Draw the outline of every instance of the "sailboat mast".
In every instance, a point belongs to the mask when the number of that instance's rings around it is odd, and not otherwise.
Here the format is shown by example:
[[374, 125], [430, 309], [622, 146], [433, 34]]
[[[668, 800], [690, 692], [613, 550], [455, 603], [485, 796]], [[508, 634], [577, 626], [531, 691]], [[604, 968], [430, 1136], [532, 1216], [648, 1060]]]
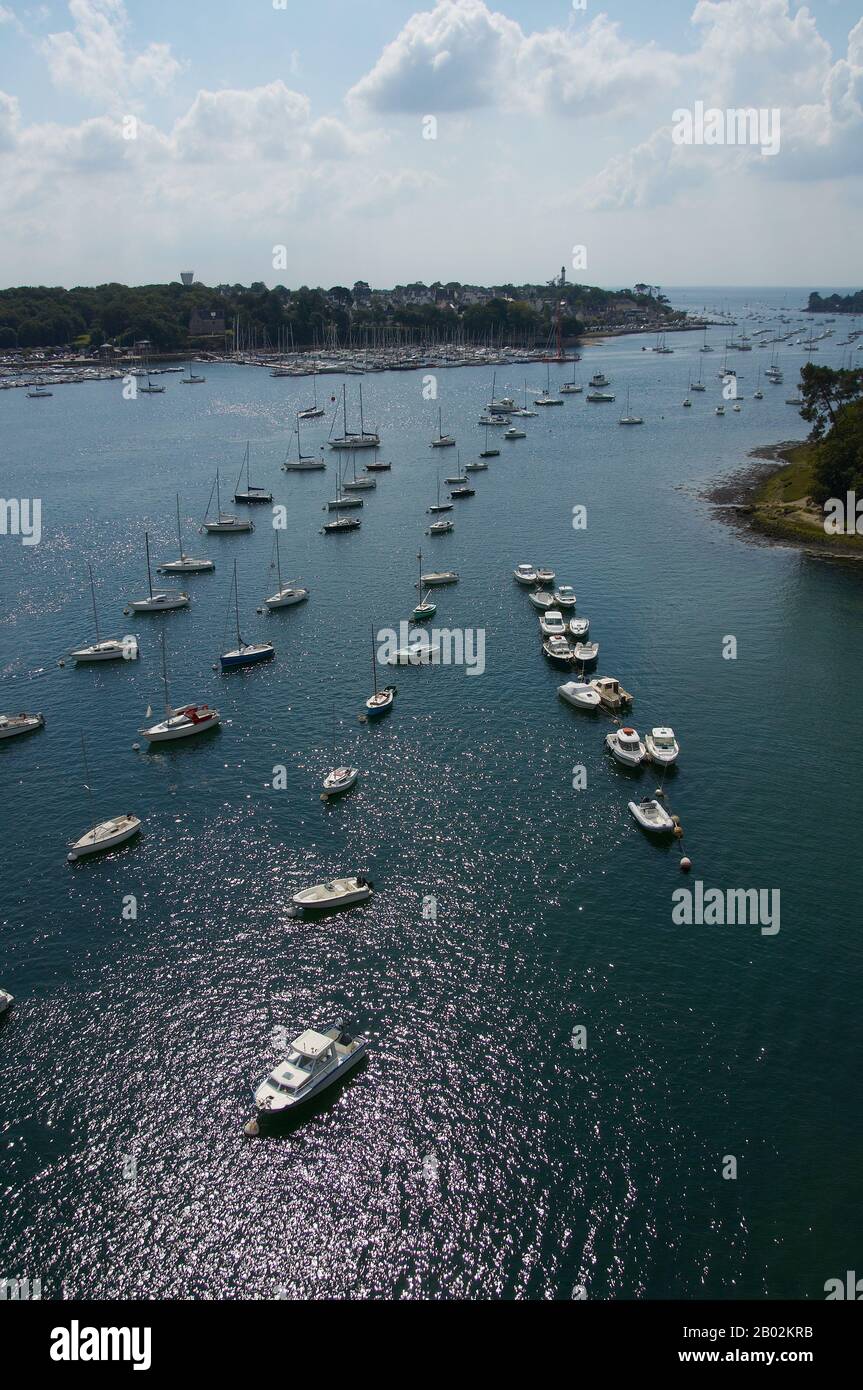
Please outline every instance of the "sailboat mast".
[[374, 629], [372, 626], [371, 633], [372, 656], [373, 678], [374, 694], [376, 698], [378, 693], [376, 679], [376, 658], [374, 642]]
[[93, 608], [95, 629], [96, 633], [97, 644], [101, 641], [100, 636], [94, 583], [92, 569], [91, 565], [88, 562], [88, 568], [90, 580], [92, 604]]
[[276, 550], [277, 564], [278, 586], [278, 591], [281, 596], [282, 590], [282, 581], [280, 567], [280, 554], [279, 533], [277, 529], [275, 533]]
[[233, 583], [235, 602], [235, 608], [236, 624], [238, 647], [242, 647], [242, 639], [240, 634], [239, 623], [238, 596], [237, 576], [236, 559], [234, 562], [234, 574]]
[[182, 543], [181, 522], [180, 521], [180, 503], [179, 494], [176, 494], [177, 527], [178, 541], [180, 559], [182, 560], [183, 556]]
[[173, 712], [170, 704], [167, 673], [166, 656], [165, 631], [163, 626], [161, 634], [162, 658], [162, 667], [163, 683], [165, 698], [166, 717], [170, 718]]
[[145, 545], [147, 566], [149, 595], [152, 600], [153, 594], [149, 545], [148, 532], [145, 530]]

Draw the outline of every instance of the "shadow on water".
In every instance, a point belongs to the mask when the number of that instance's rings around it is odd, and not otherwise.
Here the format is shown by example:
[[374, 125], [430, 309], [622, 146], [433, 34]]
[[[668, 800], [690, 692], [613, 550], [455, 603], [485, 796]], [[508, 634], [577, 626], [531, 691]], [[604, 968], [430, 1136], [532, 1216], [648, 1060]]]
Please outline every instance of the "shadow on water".
[[332, 1111], [338, 1102], [366, 1070], [368, 1059], [367, 1054], [345, 1074], [318, 1096], [300, 1104], [284, 1114], [275, 1115], [269, 1112], [257, 1112], [256, 1117], [258, 1129], [256, 1134], [249, 1134], [249, 1137], [281, 1139], [288, 1138], [311, 1121], [322, 1117]]

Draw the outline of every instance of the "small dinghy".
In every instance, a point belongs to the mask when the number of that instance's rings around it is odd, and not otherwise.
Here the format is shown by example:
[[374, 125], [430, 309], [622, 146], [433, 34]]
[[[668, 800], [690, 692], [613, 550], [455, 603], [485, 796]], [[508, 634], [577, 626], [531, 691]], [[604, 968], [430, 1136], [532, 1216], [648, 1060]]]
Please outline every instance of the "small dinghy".
[[534, 607], [542, 612], [547, 611], [555, 602], [556, 596], [552, 593], [548, 591], [537, 590], [528, 595], [529, 600]]
[[637, 822], [645, 831], [656, 834], [665, 834], [672, 833], [674, 829], [674, 822], [668, 813], [656, 799], [644, 799], [639, 802], [632, 801], [628, 802], [628, 808]]
[[[261, 1116], [281, 1114], [294, 1110], [339, 1081], [367, 1055], [367, 1039], [360, 1037], [351, 1037], [339, 1023], [321, 1032], [309, 1028], [292, 1041], [287, 1058], [278, 1065], [254, 1092], [255, 1107]], [[257, 1121], [252, 1120], [245, 1128], [246, 1133], [253, 1136], [260, 1132]]]
[[559, 665], [572, 665], [572, 650], [565, 638], [561, 637], [549, 637], [542, 645], [543, 651], [550, 660]]
[[606, 746], [618, 763], [628, 767], [638, 767], [643, 763], [646, 757], [646, 749], [636, 730], [630, 727], [623, 727], [613, 731], [606, 736]]
[[359, 903], [367, 900], [373, 892], [373, 885], [363, 875], [355, 875], [331, 880], [300, 891], [293, 895], [292, 901], [296, 906], [320, 910]]
[[555, 600], [559, 608], [575, 608], [577, 600], [575, 592], [572, 586], [566, 585], [559, 586], [554, 595]]
[[565, 637], [566, 631], [566, 625], [560, 612], [556, 610], [548, 610], [541, 614], [539, 621], [541, 631], [545, 637]]
[[579, 640], [584, 638], [588, 635], [590, 627], [590, 620], [585, 617], [577, 617], [571, 619], [569, 623], [569, 630], [572, 636]]
[[323, 792], [328, 796], [335, 796], [345, 792], [355, 785], [358, 777], [358, 769], [346, 766], [342, 766], [331, 770], [323, 780]]
[[390, 658], [388, 664], [405, 665], [415, 665], [413, 666], [436, 664], [440, 655], [440, 645], [424, 642], [420, 642], [407, 647], [398, 649]]
[[524, 563], [517, 566], [513, 572], [514, 579], [519, 583], [525, 585], [533, 585], [537, 583], [537, 571], [534, 565]]
[[95, 826], [78, 839], [69, 843], [68, 862], [74, 862], [81, 857], [109, 849], [128, 840], [140, 830], [141, 820], [133, 814], [125, 814], [105, 821]]
[[601, 705], [600, 695], [587, 683], [575, 681], [570, 681], [558, 687], [558, 694], [566, 702], [578, 708], [595, 710]]
[[679, 747], [673, 731], [670, 727], [655, 727], [646, 735], [644, 740], [648, 756], [654, 764], [668, 766], [676, 762], [679, 755]]
[[44, 727], [45, 722], [44, 715], [40, 713], [32, 714], [24, 712], [17, 715], [0, 715], [0, 740], [32, 732]]
[[597, 659], [599, 651], [599, 644], [595, 642], [577, 642], [574, 649], [574, 657], [577, 662], [586, 663], [591, 663]]

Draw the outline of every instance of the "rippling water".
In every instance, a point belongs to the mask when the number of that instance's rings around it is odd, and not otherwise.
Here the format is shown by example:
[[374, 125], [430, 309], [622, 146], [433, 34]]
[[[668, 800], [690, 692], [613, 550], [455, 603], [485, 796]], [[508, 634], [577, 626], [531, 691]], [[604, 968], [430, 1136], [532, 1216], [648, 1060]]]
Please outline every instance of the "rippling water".
[[[44, 710], [45, 733], [0, 745], [5, 817], [0, 981], [18, 1001], [0, 1026], [0, 1167], [6, 1276], [41, 1277], [45, 1296], [340, 1296], [569, 1298], [580, 1283], [592, 1298], [822, 1296], [824, 1281], [860, 1260], [850, 1201], [862, 1141], [859, 1075], [861, 745], [852, 728], [860, 686], [863, 586], [849, 570], [744, 540], [717, 524], [697, 492], [759, 445], [804, 433], [786, 398], [803, 354], [784, 347], [785, 384], [752, 401], [753, 377], [770, 353], [739, 356], [743, 412], [714, 418], [721, 354], [699, 358], [696, 333], [659, 358], [633, 337], [586, 351], [580, 377], [604, 367], [618, 402], [594, 407], [578, 396], [526, 423], [528, 439], [501, 445], [445, 539], [423, 537], [436, 480], [456, 463], [427, 448], [438, 421], [418, 374], [374, 374], [363, 381], [367, 419], [377, 419], [393, 469], [366, 498], [360, 533], [331, 539], [318, 533], [336, 475], [280, 472], [291, 423], [310, 386], [242, 368], [207, 367], [207, 385], [123, 402], [118, 383], [58, 388], [50, 401], [0, 396], [4, 495], [42, 497], [44, 540], [33, 548], [2, 537], [1, 706]], [[656, 785], [656, 774], [626, 775], [602, 750], [608, 723], [563, 707], [538, 643], [536, 615], [510, 576], [520, 560], [551, 564], [575, 589], [601, 648], [599, 667], [634, 691], [637, 727], [671, 722], [684, 750], [668, 789], [698, 876], [709, 886], [781, 888], [781, 932], [671, 924], [678, 854], [644, 839], [625, 804]], [[278, 1034], [342, 1017], [372, 1040], [368, 1065], [299, 1125], [254, 1142], [242, 1136], [253, 1088], [277, 1058]], [[461, 584], [437, 591], [436, 625], [485, 629], [487, 671], [399, 670], [395, 712], [376, 726], [357, 721], [371, 684], [370, 631], [409, 615], [420, 543], [426, 567], [457, 567]], [[273, 585], [266, 517], [249, 538], [196, 536], [217, 462], [230, 492], [249, 439], [254, 479], [288, 505], [282, 572], [312, 587], [305, 606], [259, 617], [254, 610]], [[123, 617], [124, 601], [144, 591], [143, 528], [157, 558], [173, 557], [175, 490], [181, 490], [187, 550], [216, 558], [216, 574], [184, 577], [193, 606], [171, 615]], [[166, 630], [173, 698], [217, 702], [223, 728], [185, 747], [133, 751], [147, 705], [161, 707], [158, 634]], [[363, 868], [378, 888], [369, 905], [317, 923], [295, 921], [286, 910], [296, 887]], [[94, 564], [103, 631], [139, 635], [142, 660], [98, 670], [57, 665], [65, 650], [91, 633], [86, 560]], [[476, 418], [491, 386], [487, 371], [440, 371], [442, 413], [467, 462], [483, 444]], [[277, 661], [252, 671], [218, 674], [233, 558], [238, 558], [244, 636], [272, 636]], [[65, 842], [99, 817], [132, 808], [145, 820], [139, 842], [98, 861], [64, 864]], [[319, 779], [331, 764], [334, 708], [338, 757], [363, 769], [356, 792], [325, 806]], [[544, 385], [544, 367], [498, 369], [498, 392]], [[688, 374], [702, 359], [709, 391], [681, 410]], [[627, 386], [644, 427], [618, 429]], [[86, 736], [93, 800], [83, 790], [80, 733]], [[838, 365], [842, 324], [819, 360]], [[587, 531], [571, 529], [573, 505], [588, 506]], [[724, 635], [738, 637], [738, 660], [721, 659]], [[737, 1156], [737, 1181], [721, 1179], [724, 1155]], [[304, 432], [307, 448], [327, 435], [322, 423]], [[571, 1046], [575, 1026], [587, 1027], [586, 1051]], [[587, 788], [572, 789], [575, 766], [587, 768]], [[282, 763], [288, 788], [269, 788]]]

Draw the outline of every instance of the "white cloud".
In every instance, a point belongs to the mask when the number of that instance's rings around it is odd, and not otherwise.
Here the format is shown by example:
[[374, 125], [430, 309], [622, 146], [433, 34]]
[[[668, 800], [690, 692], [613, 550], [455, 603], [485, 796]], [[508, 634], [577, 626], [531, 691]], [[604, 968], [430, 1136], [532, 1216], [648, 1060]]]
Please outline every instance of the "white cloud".
[[164, 92], [181, 70], [181, 65], [173, 56], [168, 44], [152, 43], [140, 53], [127, 53], [125, 45], [125, 33], [128, 21], [123, 0], [69, 0], [69, 10], [74, 23], [74, 30], [50, 34], [40, 45], [54, 83], [83, 97], [98, 96], [112, 105], [134, 98], [136, 94], [146, 89]]

